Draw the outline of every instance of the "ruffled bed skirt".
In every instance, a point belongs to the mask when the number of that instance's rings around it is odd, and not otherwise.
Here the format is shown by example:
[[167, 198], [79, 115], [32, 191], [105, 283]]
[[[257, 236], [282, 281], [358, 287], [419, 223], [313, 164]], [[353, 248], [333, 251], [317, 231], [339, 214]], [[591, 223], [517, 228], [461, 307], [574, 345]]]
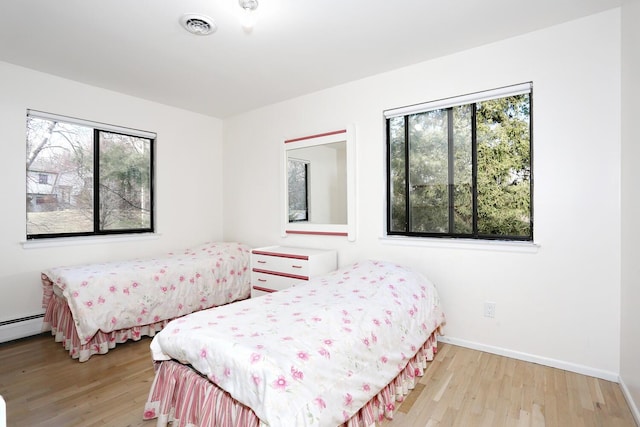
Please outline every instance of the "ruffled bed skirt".
[[43, 332], [50, 330], [56, 342], [62, 342], [65, 349], [69, 351], [72, 358], [77, 359], [81, 362], [86, 362], [93, 354], [104, 354], [117, 345], [130, 340], [138, 341], [142, 336], [153, 336], [167, 325], [170, 320], [166, 320], [151, 324], [113, 331], [107, 333], [99, 331], [92, 337], [88, 343], [81, 343], [77, 333], [76, 327], [70, 310], [65, 300], [54, 294], [49, 297], [43, 324]]
[[[251, 409], [238, 402], [227, 393], [187, 366], [174, 361], [156, 362], [156, 374], [144, 409], [143, 419], [147, 420], [157, 418], [157, 427], [165, 427], [171, 422], [174, 427], [204, 427], [208, 426], [229, 427], [243, 426], [254, 427], [264, 426]], [[350, 419], [342, 426], [347, 427], [371, 427], [384, 419], [392, 419], [397, 403], [403, 401], [405, 396], [414, 388], [418, 377], [423, 376], [428, 362], [432, 361], [437, 350], [437, 331], [434, 331], [421, 348], [394, 380], [393, 380], [368, 402]]]

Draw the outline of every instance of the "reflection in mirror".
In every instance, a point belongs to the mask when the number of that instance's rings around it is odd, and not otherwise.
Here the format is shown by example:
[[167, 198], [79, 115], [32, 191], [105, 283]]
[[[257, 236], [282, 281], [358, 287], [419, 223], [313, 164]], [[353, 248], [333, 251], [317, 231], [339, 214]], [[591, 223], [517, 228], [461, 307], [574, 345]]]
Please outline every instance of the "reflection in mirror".
[[308, 201], [309, 183], [309, 162], [304, 160], [289, 158], [287, 159], [288, 185], [288, 217], [290, 222], [308, 221], [309, 217]]
[[351, 241], [355, 239], [353, 218], [356, 212], [353, 205], [354, 177], [354, 153], [353, 128], [309, 136], [285, 141], [283, 161], [284, 177], [283, 193], [285, 201], [283, 205], [283, 235], [294, 234], [346, 235]]
[[346, 141], [335, 142], [331, 143], [295, 149], [287, 150], [288, 191], [289, 207], [289, 222], [307, 221], [318, 224], [347, 224], [346, 147]]

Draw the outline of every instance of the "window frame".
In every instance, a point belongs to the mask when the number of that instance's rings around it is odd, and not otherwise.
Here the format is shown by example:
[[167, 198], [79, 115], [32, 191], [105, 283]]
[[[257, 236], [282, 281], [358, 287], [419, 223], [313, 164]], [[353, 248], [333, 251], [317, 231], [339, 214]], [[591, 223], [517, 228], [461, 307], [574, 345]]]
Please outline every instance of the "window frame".
[[[385, 227], [386, 236], [390, 238], [401, 238], [418, 239], [431, 238], [457, 240], [466, 239], [473, 241], [497, 241], [533, 243], [534, 239], [534, 178], [533, 167], [534, 163], [533, 150], [533, 82], [528, 82], [519, 84], [448, 98], [392, 109], [384, 111], [385, 125], [386, 159], [386, 186]], [[442, 110], [447, 111], [448, 119], [447, 141], [448, 147], [447, 159], [449, 174], [453, 168], [452, 131], [452, 111], [454, 107], [471, 106], [472, 112], [471, 128], [472, 224], [472, 233], [430, 232], [410, 231], [410, 212], [411, 207], [409, 174], [410, 168], [409, 117], [415, 114], [426, 113], [430, 111]], [[476, 114], [477, 104], [483, 101], [504, 98], [522, 94], [529, 94], [529, 121], [528, 125], [529, 139], [529, 234], [525, 236], [481, 234], [478, 230], [478, 152], [476, 128], [477, 127]], [[403, 158], [406, 181], [404, 190], [406, 227], [403, 231], [392, 230], [393, 224], [392, 211], [393, 207], [392, 156], [392, 142], [390, 120], [403, 117], [404, 139], [404, 154]], [[450, 200], [454, 197], [450, 187], [454, 184], [448, 183], [449, 206], [448, 211], [449, 231], [453, 220], [451, 213], [453, 206]]]
[[[304, 184], [300, 186], [304, 191], [303, 197], [304, 201], [304, 218], [294, 218], [296, 219], [289, 218], [289, 223], [302, 222], [309, 222], [309, 212], [310, 208], [309, 203], [309, 178], [310, 174], [309, 170], [310, 166], [310, 162], [306, 160], [297, 159], [293, 158], [288, 158], [287, 173], [291, 173], [290, 163], [294, 163], [302, 166], [304, 173]], [[290, 181], [287, 186], [289, 193], [287, 199], [290, 204], [291, 202], [291, 196], [293, 188], [292, 189]], [[288, 206], [288, 211], [291, 212], [291, 205]], [[288, 179], [290, 178], [288, 175]]]
[[[92, 128], [92, 147], [94, 156], [92, 162], [93, 184], [92, 206], [93, 218], [93, 231], [50, 233], [29, 234], [26, 222], [25, 224], [26, 241], [34, 241], [42, 239], [64, 239], [86, 237], [128, 235], [155, 234], [155, 218], [156, 214], [155, 191], [155, 148], [157, 141], [157, 133], [113, 125], [30, 109], [27, 109], [26, 121], [33, 118], [48, 120]], [[149, 227], [125, 228], [101, 230], [99, 221], [100, 213], [100, 151], [101, 133], [117, 134], [129, 137], [149, 140]], [[29, 170], [25, 170], [26, 175], [25, 184], [27, 184]], [[25, 206], [25, 220], [28, 213]], [[24, 192], [28, 195], [28, 186]]]

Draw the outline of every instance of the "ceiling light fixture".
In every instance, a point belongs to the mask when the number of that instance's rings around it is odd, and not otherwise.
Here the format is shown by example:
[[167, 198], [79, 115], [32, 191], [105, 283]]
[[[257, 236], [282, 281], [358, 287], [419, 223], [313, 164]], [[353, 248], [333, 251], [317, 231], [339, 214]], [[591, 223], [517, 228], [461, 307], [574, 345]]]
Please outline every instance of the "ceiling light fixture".
[[180, 22], [183, 27], [192, 34], [200, 36], [208, 35], [213, 33], [217, 30], [217, 26], [213, 20], [209, 17], [204, 15], [194, 14], [186, 14], [181, 17]]
[[242, 9], [240, 17], [240, 22], [245, 31], [250, 32], [253, 28], [256, 22], [256, 10], [258, 7], [258, 0], [239, 0], [239, 4]]

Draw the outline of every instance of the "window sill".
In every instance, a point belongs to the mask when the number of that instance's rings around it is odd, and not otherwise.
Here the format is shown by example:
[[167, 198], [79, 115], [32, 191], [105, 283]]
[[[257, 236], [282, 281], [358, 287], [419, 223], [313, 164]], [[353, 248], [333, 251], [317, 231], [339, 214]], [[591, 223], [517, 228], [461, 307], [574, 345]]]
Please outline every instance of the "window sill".
[[540, 244], [533, 242], [489, 240], [483, 240], [444, 238], [425, 238], [398, 236], [384, 236], [379, 239], [384, 244], [403, 246], [414, 246], [434, 248], [471, 250], [488, 251], [495, 251], [517, 253], [537, 253], [540, 247]]
[[116, 243], [152, 240], [160, 239], [160, 234], [156, 233], [145, 233], [143, 234], [113, 235], [103, 236], [93, 236], [71, 237], [38, 239], [22, 241], [21, 243], [24, 249], [32, 249], [56, 247], [89, 245], [94, 244]]

